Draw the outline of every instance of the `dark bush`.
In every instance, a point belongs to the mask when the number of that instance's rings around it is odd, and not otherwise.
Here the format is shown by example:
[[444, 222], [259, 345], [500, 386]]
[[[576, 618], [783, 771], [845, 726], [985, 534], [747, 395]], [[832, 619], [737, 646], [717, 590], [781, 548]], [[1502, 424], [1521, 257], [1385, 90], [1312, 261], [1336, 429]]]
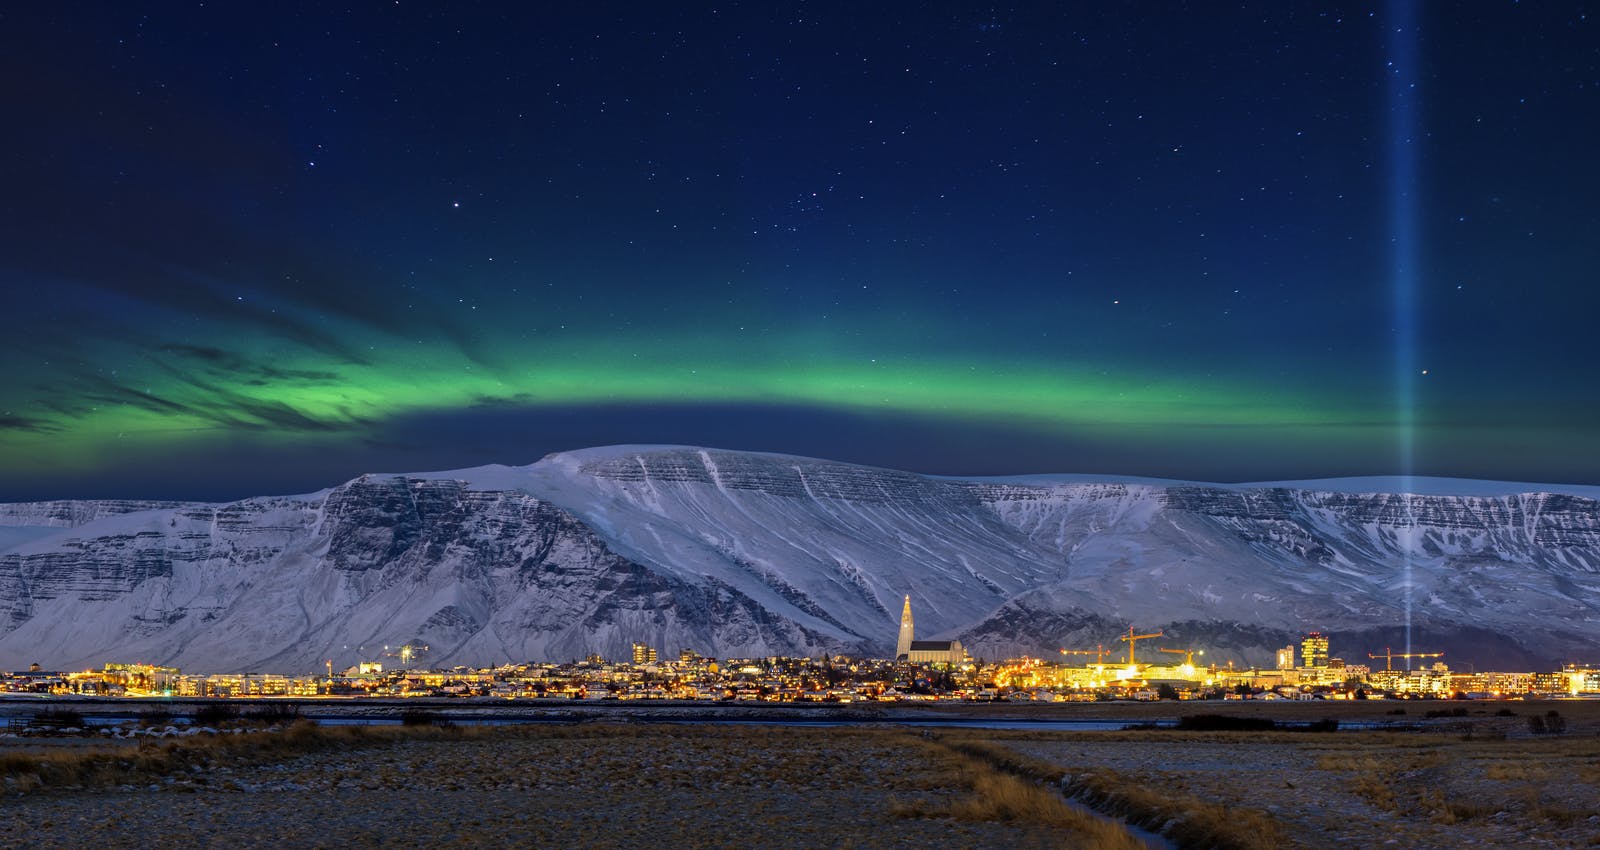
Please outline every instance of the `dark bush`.
[[33, 716], [30, 725], [39, 728], [59, 729], [72, 727], [83, 728], [85, 724], [83, 715], [75, 710], [65, 709], [52, 709], [40, 712]]
[[1325, 718], [1308, 724], [1300, 729], [1309, 732], [1334, 732], [1338, 730], [1340, 724], [1337, 719]]
[[1468, 716], [1468, 710], [1462, 707], [1448, 709], [1430, 710], [1425, 713], [1425, 717], [1430, 718], [1457, 717], [1463, 717]]
[[243, 715], [245, 720], [266, 724], [285, 724], [294, 722], [300, 718], [300, 706], [294, 703], [278, 702], [269, 702], [253, 707]]
[[213, 702], [205, 705], [195, 711], [193, 721], [196, 725], [214, 727], [240, 719], [240, 712], [238, 708], [230, 704], [219, 702]]
[[420, 709], [405, 709], [400, 715], [402, 726], [423, 726], [430, 725], [444, 727], [454, 726], [452, 722], [435, 711]]
[[1566, 730], [1566, 722], [1563, 716], [1558, 712], [1554, 710], [1550, 710], [1546, 714], [1544, 718], [1545, 729], [1548, 734], [1563, 734]]
[[162, 707], [158, 707], [141, 712], [138, 717], [138, 722], [144, 725], [158, 725], [170, 723], [174, 717], [173, 712], [169, 709]]
[[1179, 731], [1271, 731], [1278, 727], [1272, 719], [1212, 714], [1198, 714], [1180, 718], [1176, 726]]
[[1495, 713], [1495, 716], [1504, 717], [1514, 717], [1518, 716], [1517, 713], [1508, 708], [1502, 708]]

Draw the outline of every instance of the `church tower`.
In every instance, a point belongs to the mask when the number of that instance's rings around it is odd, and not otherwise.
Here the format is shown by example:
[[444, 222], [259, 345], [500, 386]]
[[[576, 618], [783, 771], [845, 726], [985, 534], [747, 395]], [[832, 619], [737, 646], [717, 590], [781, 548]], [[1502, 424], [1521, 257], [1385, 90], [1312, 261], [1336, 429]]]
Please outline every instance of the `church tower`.
[[896, 659], [908, 657], [914, 637], [914, 630], [910, 599], [908, 594], [905, 599], [898, 637]]

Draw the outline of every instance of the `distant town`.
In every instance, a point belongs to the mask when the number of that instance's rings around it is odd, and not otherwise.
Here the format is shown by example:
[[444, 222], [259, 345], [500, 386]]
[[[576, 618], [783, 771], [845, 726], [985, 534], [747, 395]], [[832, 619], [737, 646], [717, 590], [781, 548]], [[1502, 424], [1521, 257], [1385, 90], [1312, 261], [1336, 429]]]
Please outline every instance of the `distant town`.
[[188, 674], [175, 667], [136, 663], [107, 663], [101, 669], [69, 672], [32, 668], [0, 675], [0, 691], [19, 694], [95, 697], [272, 698], [500, 698], [510, 700], [647, 700], [847, 703], [917, 701], [983, 701], [1044, 702], [1159, 699], [1288, 700], [1600, 698], [1600, 666], [1575, 664], [1547, 672], [1452, 672], [1440, 652], [1366, 652], [1367, 665], [1334, 656], [1327, 636], [1314, 632], [1279, 650], [1273, 669], [1238, 669], [1205, 663], [1203, 648], [1160, 646], [1164, 634], [1128, 632], [1113, 647], [1063, 648], [1055, 658], [1021, 657], [994, 664], [973, 660], [957, 641], [915, 641], [908, 598], [895, 658], [821, 657], [708, 658], [686, 648], [665, 659], [656, 647], [636, 642], [628, 659], [589, 658], [573, 663], [530, 663], [481, 668], [417, 669], [412, 665], [427, 648], [407, 645], [389, 654], [399, 667], [376, 660], [308, 676], [249, 673]]

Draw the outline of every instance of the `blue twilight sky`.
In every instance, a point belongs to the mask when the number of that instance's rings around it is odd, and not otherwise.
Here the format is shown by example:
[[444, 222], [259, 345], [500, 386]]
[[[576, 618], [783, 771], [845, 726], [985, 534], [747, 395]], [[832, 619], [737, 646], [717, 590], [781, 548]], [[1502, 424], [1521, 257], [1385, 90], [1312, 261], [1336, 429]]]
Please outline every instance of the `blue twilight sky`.
[[550, 451], [614, 442], [680, 442], [790, 452], [941, 473], [1107, 472], [1228, 481], [1401, 473], [1600, 483], [1600, 383], [1592, 373], [1600, 259], [1600, 38], [1588, 3], [911, 4], [505, 4], [401, 3], [240, 5], [118, 2], [0, 8], [1, 186], [0, 499], [120, 495], [220, 498], [322, 487], [361, 472], [529, 462]]

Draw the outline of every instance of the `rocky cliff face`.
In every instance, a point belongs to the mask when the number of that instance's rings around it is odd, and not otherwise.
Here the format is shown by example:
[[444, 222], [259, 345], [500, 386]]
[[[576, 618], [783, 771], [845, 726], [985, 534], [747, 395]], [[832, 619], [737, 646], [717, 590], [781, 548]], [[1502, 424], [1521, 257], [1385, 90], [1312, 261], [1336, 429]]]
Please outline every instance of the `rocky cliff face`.
[[920, 636], [960, 637], [975, 653], [993, 657], [1112, 642], [1128, 626], [1167, 630], [1171, 645], [1206, 649], [1210, 660], [1258, 663], [1308, 629], [1330, 632], [1335, 654], [1364, 663], [1366, 652], [1402, 645], [1408, 607], [1415, 641], [1463, 663], [1525, 667], [1600, 656], [1600, 503], [1584, 492], [1457, 496], [1343, 492], [1315, 485], [1264, 488], [1034, 479], [1007, 481], [941, 479], [800, 458], [675, 447], [619, 447], [555, 455], [535, 465], [404, 476], [365, 476], [324, 493], [214, 505], [118, 501], [0, 505], [0, 669], [38, 661], [57, 668], [140, 660], [199, 670], [305, 671], [374, 657], [403, 643], [428, 646], [417, 662], [433, 666], [625, 655], [632, 641], [719, 656], [889, 651], [897, 631], [899, 597], [912, 593]]
[[[987, 503], [1037, 543], [1055, 548], [1068, 558], [1073, 579], [1043, 596], [1024, 596], [969, 632], [969, 640], [1004, 652], [1025, 642], [1021, 626], [1035, 609], [1058, 613], [1079, 609], [1092, 619], [1114, 610], [1123, 618], [1166, 628], [1179, 641], [1232, 648], [1251, 661], [1264, 660], [1270, 640], [1280, 647], [1310, 628], [1341, 637], [1352, 661], [1366, 662], [1365, 652], [1405, 643], [1403, 625], [1409, 608], [1414, 643], [1425, 639], [1483, 663], [1525, 664], [1600, 655], [1600, 562], [1600, 501], [1552, 492], [1499, 496], [1405, 496], [1391, 493], [1359, 494], [1288, 488], [1240, 489], [1202, 486], [1066, 485], [986, 489]], [[1065, 630], [1083, 640], [1103, 634], [1103, 629]]]
[[549, 658], [574, 660], [592, 652], [625, 658], [631, 641], [644, 640], [658, 646], [697, 646], [741, 655], [840, 652], [846, 642], [775, 615], [733, 588], [713, 580], [690, 582], [619, 557], [573, 515], [522, 492], [472, 490], [462, 481], [363, 476], [319, 498], [249, 500], [228, 505], [121, 511], [62, 533], [35, 538], [0, 554], [0, 668], [36, 661], [72, 668], [115, 660], [142, 660], [204, 670], [303, 671], [370, 658], [407, 643], [429, 648], [418, 660], [429, 664], [486, 664]]

